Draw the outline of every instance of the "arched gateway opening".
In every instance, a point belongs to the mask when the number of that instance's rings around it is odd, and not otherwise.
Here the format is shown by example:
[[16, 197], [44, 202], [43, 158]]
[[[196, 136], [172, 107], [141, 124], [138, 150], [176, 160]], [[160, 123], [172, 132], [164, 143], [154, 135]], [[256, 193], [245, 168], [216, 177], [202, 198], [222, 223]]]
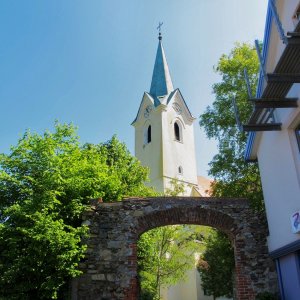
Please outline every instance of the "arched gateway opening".
[[266, 243], [267, 229], [265, 217], [252, 211], [247, 200], [243, 199], [232, 199], [176, 197], [163, 197], [159, 198], [134, 198], [126, 199], [121, 202], [109, 203], [97, 203], [93, 205], [91, 210], [84, 214], [84, 222], [90, 226], [90, 237], [87, 242], [88, 246], [86, 259], [80, 266], [84, 274], [73, 282], [73, 299], [120, 299], [133, 300], [138, 299], [137, 256], [137, 240], [141, 234], [151, 229], [165, 225], [186, 224], [204, 225], [214, 227], [227, 234], [233, 243], [235, 255], [235, 299], [244, 300], [254, 300], [259, 293], [266, 291], [272, 291], [277, 290], [277, 283], [275, 269], [272, 261], [269, 257]]

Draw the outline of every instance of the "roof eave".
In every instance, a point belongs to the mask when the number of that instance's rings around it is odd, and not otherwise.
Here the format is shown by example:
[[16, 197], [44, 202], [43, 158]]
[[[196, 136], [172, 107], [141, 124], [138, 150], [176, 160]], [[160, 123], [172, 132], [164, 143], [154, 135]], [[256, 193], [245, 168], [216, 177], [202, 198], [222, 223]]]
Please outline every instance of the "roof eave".
[[153, 106], [155, 101], [153, 98], [149, 93], [145, 92], [143, 94], [142, 100], [141, 100], [139, 108], [137, 114], [135, 118], [131, 124], [133, 126], [135, 126], [136, 121], [137, 122], [139, 114], [140, 114], [141, 109], [143, 102], [145, 98], [146, 95], [153, 103]]
[[180, 94], [183, 101], [189, 114], [189, 118], [191, 122], [195, 121], [196, 119], [196, 117], [194, 117], [189, 108], [188, 105], [187, 105], [185, 100], [179, 88], [175, 89], [178, 90], [179, 94]]
[[[248, 135], [246, 147], [244, 157], [246, 161], [257, 161], [258, 139], [261, 135], [260, 133], [259, 135], [255, 132], [250, 132]], [[268, 53], [270, 40], [272, 21], [272, 14], [270, 6], [270, 4], [268, 4], [265, 29], [264, 33], [263, 50], [263, 59], [264, 63], [266, 63], [267, 53]], [[257, 89], [256, 96], [258, 99], [262, 94], [264, 81], [262, 72], [260, 72]]]

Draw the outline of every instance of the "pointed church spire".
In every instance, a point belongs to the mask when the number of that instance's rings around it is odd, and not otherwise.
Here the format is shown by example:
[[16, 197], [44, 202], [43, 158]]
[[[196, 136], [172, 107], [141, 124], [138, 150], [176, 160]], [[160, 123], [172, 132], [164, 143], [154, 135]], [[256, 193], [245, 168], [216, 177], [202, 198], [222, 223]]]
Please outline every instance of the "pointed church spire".
[[159, 31], [159, 42], [157, 50], [155, 63], [153, 72], [151, 85], [150, 90], [150, 94], [155, 97], [159, 96], [163, 96], [168, 94], [172, 91], [174, 90], [169, 70], [164, 50], [162, 44], [162, 38], [160, 30], [161, 23], [160, 22]]

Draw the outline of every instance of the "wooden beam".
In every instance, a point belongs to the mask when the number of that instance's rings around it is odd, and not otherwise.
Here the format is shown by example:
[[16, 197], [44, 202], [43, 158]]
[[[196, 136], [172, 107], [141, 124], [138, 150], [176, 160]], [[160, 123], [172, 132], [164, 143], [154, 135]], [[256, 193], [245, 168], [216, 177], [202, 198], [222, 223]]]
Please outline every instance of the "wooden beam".
[[287, 35], [291, 37], [300, 37], [300, 32], [287, 32]]
[[289, 101], [281, 102], [283, 101], [269, 101], [265, 100], [265, 101], [254, 101], [255, 109], [272, 108], [293, 108], [298, 107], [298, 106], [297, 102]]
[[258, 99], [248, 99], [255, 105], [255, 109], [272, 108], [285, 108], [298, 107], [298, 102], [297, 104], [298, 98], [280, 98], [282, 99], [277, 98], [271, 99], [260, 98]]
[[267, 98], [249, 98], [249, 101], [265, 101], [263, 100], [268, 101], [295, 101], [297, 102], [299, 98], [293, 97], [284, 97], [280, 98], [276, 97], [269, 97]]
[[269, 74], [271, 73], [267, 74], [267, 81], [271, 83], [300, 83], [300, 73], [294, 73], [296, 74], [290, 73], [284, 73], [286, 74], [277, 73]]
[[296, 34], [293, 34], [289, 37], [287, 39], [287, 45], [290, 47], [299, 47], [300, 45], [300, 34], [298, 33], [294, 33]]
[[250, 124], [242, 125], [243, 131], [247, 132], [252, 131], [280, 131], [281, 129], [281, 123], [268, 123], [266, 124]]

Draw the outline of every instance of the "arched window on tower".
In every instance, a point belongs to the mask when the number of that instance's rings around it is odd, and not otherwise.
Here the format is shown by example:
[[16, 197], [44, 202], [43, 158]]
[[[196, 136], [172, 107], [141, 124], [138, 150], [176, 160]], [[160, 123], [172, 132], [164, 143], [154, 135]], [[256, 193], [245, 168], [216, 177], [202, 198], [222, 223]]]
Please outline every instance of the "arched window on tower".
[[180, 141], [182, 141], [182, 136], [181, 129], [180, 125], [176, 122], [174, 124], [174, 132], [175, 140]]
[[183, 174], [183, 170], [182, 166], [179, 166], [178, 168], [178, 172], [181, 176]]
[[151, 141], [151, 125], [149, 125], [147, 131], [147, 143], [150, 143]]

